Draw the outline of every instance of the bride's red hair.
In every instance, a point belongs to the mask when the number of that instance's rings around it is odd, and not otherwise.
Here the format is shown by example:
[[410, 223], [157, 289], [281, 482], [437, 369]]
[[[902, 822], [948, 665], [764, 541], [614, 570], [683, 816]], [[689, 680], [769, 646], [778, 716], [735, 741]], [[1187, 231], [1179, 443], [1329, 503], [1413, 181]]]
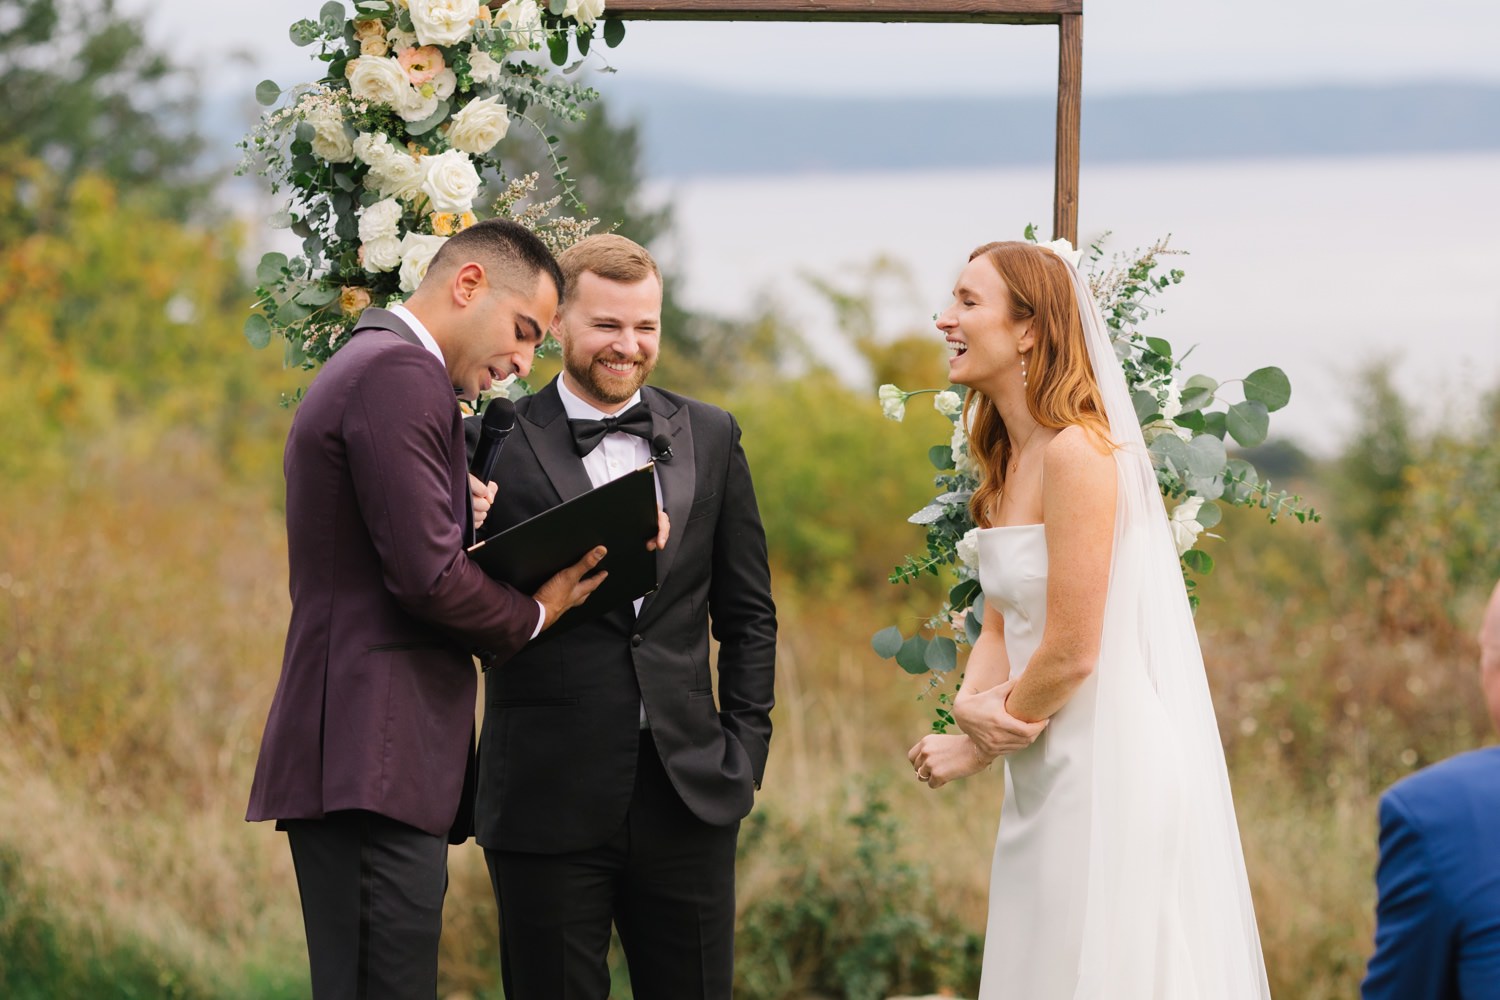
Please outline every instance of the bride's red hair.
[[[972, 251], [970, 261], [982, 255], [994, 266], [1008, 290], [1011, 320], [1030, 323], [1035, 340], [1027, 359], [1026, 403], [1029, 414], [1042, 427], [1057, 429], [1073, 425], [1082, 425], [1106, 445], [1110, 442], [1102, 400], [1090, 363], [1081, 319], [1067, 263], [1051, 251], [1027, 242], [990, 242]], [[970, 514], [977, 525], [986, 528], [1001, 494], [1014, 444], [994, 402], [973, 388], [966, 395], [963, 417], [969, 430], [969, 453], [979, 470], [979, 484], [970, 502]]]

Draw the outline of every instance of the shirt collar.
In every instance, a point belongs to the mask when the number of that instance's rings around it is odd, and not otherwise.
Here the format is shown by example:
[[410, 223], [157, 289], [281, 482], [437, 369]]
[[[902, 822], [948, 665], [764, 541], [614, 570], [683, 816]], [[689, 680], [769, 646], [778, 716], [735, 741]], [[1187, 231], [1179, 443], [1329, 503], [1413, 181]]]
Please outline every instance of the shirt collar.
[[388, 307], [391, 312], [407, 324], [425, 349], [435, 356], [443, 364], [446, 371], [446, 361], [438, 344], [422, 321], [403, 304], [396, 304]]
[[564, 377], [559, 375], [557, 385], [567, 418], [571, 420], [583, 419], [596, 420], [617, 416], [641, 401], [641, 393], [639, 389], [626, 401], [625, 405], [613, 413], [606, 413], [580, 397], [569, 388]]

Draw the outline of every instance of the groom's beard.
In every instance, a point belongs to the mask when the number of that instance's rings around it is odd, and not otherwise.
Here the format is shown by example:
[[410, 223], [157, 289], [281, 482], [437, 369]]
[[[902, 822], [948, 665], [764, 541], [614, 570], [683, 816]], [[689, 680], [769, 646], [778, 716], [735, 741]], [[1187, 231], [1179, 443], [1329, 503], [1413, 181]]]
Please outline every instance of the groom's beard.
[[[612, 352], [589, 356], [565, 350], [564, 357], [564, 366], [569, 375], [592, 396], [597, 400], [612, 404], [625, 402], [641, 388], [654, 367], [654, 360], [649, 362], [643, 353], [632, 357], [623, 357]], [[605, 361], [628, 363], [634, 362], [635, 366], [629, 375], [611, 373], [599, 363]]]

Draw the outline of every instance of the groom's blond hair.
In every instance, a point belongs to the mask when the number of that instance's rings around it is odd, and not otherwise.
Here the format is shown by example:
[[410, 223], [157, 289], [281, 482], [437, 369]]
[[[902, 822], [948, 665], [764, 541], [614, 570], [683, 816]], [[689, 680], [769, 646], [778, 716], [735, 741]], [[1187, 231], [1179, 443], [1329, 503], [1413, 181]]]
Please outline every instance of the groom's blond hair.
[[618, 234], [597, 234], [585, 238], [561, 253], [557, 258], [564, 275], [564, 303], [577, 286], [577, 280], [583, 273], [593, 273], [604, 279], [625, 284], [634, 284], [654, 275], [661, 282], [661, 273], [655, 260], [644, 247]]

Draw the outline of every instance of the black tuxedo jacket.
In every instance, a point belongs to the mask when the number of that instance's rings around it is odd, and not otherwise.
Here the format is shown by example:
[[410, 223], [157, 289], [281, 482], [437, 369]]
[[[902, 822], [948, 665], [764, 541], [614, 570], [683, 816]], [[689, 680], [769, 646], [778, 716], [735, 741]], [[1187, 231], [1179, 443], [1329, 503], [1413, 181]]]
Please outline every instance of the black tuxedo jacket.
[[[598, 846], [619, 829], [630, 803], [639, 748], [639, 709], [644, 701], [657, 750], [680, 797], [695, 814], [712, 825], [730, 825], [748, 813], [764, 770], [771, 730], [776, 628], [765, 541], [737, 422], [720, 408], [647, 386], [641, 391], [658, 433], [671, 440], [672, 458], [656, 466], [672, 529], [668, 545], [658, 556], [658, 589], [645, 599], [638, 618], [629, 603], [592, 622], [555, 635], [544, 634], [485, 675], [485, 708], [479, 754], [476, 839], [486, 848], [557, 854]], [[494, 480], [503, 484], [480, 534], [496, 533], [592, 488], [574, 445], [556, 382], [517, 404], [517, 422], [498, 460]], [[710, 631], [717, 642], [717, 693], [710, 675]]]

